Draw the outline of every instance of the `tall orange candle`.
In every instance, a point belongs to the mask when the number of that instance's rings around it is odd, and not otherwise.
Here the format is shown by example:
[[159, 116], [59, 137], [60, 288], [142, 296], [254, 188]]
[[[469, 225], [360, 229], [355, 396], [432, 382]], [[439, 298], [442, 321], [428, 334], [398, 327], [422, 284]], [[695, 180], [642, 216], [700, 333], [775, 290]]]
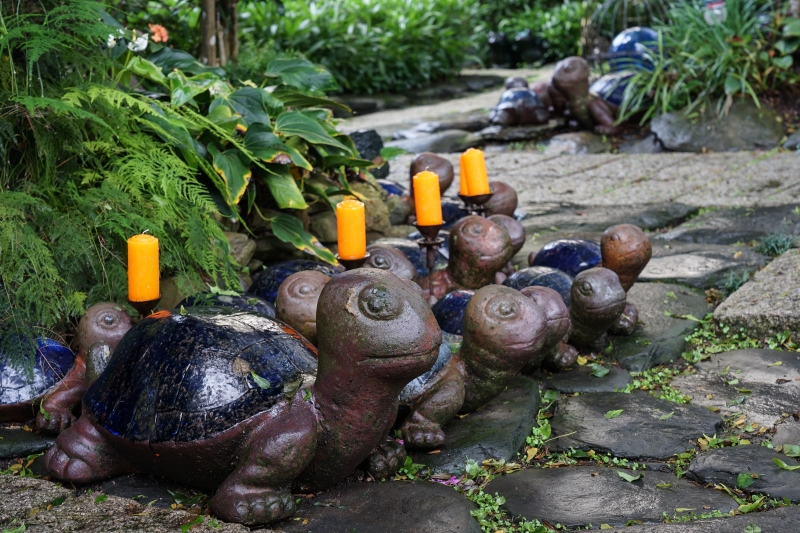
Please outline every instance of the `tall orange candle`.
[[336, 208], [338, 241], [338, 251], [340, 259], [349, 260], [363, 259], [366, 255], [366, 234], [365, 207], [363, 203], [357, 200], [352, 199], [348, 199], [339, 203]]
[[459, 174], [460, 178], [459, 187], [459, 196], [469, 196], [469, 190], [466, 178], [465, 168], [466, 166], [464, 159], [464, 153], [460, 157]]
[[443, 224], [440, 188], [438, 175], [429, 171], [424, 171], [417, 174], [413, 177], [413, 185], [416, 217], [418, 226], [433, 226]]
[[160, 287], [159, 283], [160, 277], [158, 240], [155, 236], [146, 234], [139, 234], [128, 239], [128, 299], [133, 302], [142, 302], [160, 299]]
[[466, 179], [469, 196], [475, 196], [491, 193], [488, 180], [484, 154], [481, 150], [471, 148], [462, 154], [461, 159], [461, 164], [465, 167], [464, 172]]

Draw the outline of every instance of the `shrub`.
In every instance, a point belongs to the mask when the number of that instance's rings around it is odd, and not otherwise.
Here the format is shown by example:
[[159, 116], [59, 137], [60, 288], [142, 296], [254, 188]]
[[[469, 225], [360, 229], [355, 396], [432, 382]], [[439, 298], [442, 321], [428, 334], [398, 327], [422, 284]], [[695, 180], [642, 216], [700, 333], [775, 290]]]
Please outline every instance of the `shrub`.
[[565, 0], [548, 8], [536, 3], [533, 7], [526, 6], [522, 11], [501, 20], [498, 24], [497, 29], [506, 33], [510, 39], [519, 31], [530, 29], [533, 33], [546, 41], [546, 56], [548, 60], [554, 61], [581, 53], [580, 44], [583, 21], [589, 14], [590, 2], [586, 0], [579, 1], [571, 0]]

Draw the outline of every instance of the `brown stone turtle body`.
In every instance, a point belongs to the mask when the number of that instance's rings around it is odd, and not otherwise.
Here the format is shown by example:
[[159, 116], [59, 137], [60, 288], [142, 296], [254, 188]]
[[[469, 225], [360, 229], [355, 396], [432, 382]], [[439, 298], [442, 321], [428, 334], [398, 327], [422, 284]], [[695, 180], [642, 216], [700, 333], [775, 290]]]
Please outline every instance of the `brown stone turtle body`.
[[611, 270], [601, 267], [595, 267], [579, 273], [574, 279], [571, 290], [571, 297], [572, 301], [570, 309], [571, 329], [569, 336], [569, 344], [579, 349], [587, 349], [592, 347], [608, 330], [618, 319], [625, 309], [626, 301], [626, 294], [621, 285], [618, 276]]
[[518, 195], [514, 188], [502, 181], [490, 181], [490, 189], [493, 195], [485, 205], [488, 215], [504, 215], [513, 217], [518, 205]]
[[[622, 287], [627, 293], [649, 261], [652, 255], [652, 246], [646, 234], [637, 226], [630, 224], [621, 224], [607, 228], [601, 238], [601, 244], [602, 266], [615, 272], [618, 276]], [[616, 334], [623, 335], [630, 335], [637, 326], [639, 313], [633, 304], [627, 304], [618, 321], [612, 327], [611, 331]]]
[[314, 271], [302, 271], [291, 275], [281, 284], [278, 290], [276, 300], [276, 318], [292, 327], [314, 345], [317, 346], [317, 311], [319, 298], [325, 285], [330, 281], [330, 277], [320, 272]]
[[441, 428], [457, 414], [472, 412], [485, 404], [505, 389], [510, 379], [526, 365], [539, 365], [544, 355], [541, 351], [547, 332], [547, 321], [544, 311], [531, 299], [513, 289], [493, 284], [478, 290], [468, 303], [463, 318], [463, 341], [459, 350], [441, 368], [414, 381], [401, 392], [401, 403], [411, 409], [400, 427], [406, 447], [414, 448], [429, 448], [441, 446], [446, 438]]
[[[531, 299], [542, 308], [545, 314], [547, 323], [547, 332], [541, 352], [544, 356], [542, 366], [552, 369], [567, 367], [573, 363], [577, 357], [577, 351], [563, 342], [567, 339], [571, 326], [570, 312], [558, 292], [548, 287], [531, 286], [523, 288], [520, 292]], [[535, 371], [540, 366], [529, 362], [522, 371], [528, 373]]]
[[[120, 345], [105, 372], [84, 397], [84, 414], [73, 427], [61, 434], [44, 459], [51, 476], [69, 483], [86, 483], [130, 472], [146, 472], [217, 490], [212, 501], [213, 512], [223, 520], [258, 525], [292, 515], [296, 505], [290, 491], [319, 491], [338, 483], [384, 441], [396, 417], [400, 390], [410, 381], [433, 367], [442, 337], [429, 306], [409, 283], [379, 269], [358, 269], [335, 276], [321, 293], [317, 318], [319, 358], [316, 382], [303, 381], [304, 372], [316, 365], [310, 344], [286, 325], [260, 314], [219, 308], [216, 314], [193, 307], [186, 316], [161, 313], [141, 320]], [[175, 364], [194, 373], [195, 383], [186, 382], [186, 376], [160, 370]], [[125, 386], [156, 396], [151, 405], [126, 392]], [[250, 372], [273, 379], [273, 387], [258, 385]], [[287, 378], [300, 380], [293, 390]], [[159, 342], [167, 351], [153, 349]], [[182, 420], [174, 428], [170, 420]]]
[[422, 152], [413, 159], [409, 169], [409, 193], [413, 198], [413, 177], [417, 174], [425, 170], [435, 173], [439, 177], [440, 193], [443, 196], [454, 180], [454, 169], [452, 163], [447, 159], [431, 152]]
[[[499, 214], [486, 217], [491, 221], [503, 227], [508, 233], [511, 241], [513, 252], [512, 257], [521, 250], [524, 245], [526, 235], [525, 230], [521, 223], [515, 219], [506, 215]], [[505, 280], [506, 276], [510, 275], [516, 270], [513, 264], [510, 260], [495, 277], [495, 283], [500, 284]]]
[[417, 277], [417, 272], [414, 265], [403, 252], [392, 246], [378, 243], [367, 246], [367, 251], [370, 255], [363, 267], [370, 268], [376, 268], [390, 271], [402, 279], [406, 279], [414, 281]]
[[493, 282], [495, 273], [501, 270], [513, 256], [513, 249], [509, 234], [503, 227], [487, 219], [473, 215], [462, 218], [451, 228], [449, 248], [450, 254], [447, 268], [433, 273], [419, 282], [428, 300], [432, 297], [439, 299], [449, 292], [459, 289], [478, 289]]

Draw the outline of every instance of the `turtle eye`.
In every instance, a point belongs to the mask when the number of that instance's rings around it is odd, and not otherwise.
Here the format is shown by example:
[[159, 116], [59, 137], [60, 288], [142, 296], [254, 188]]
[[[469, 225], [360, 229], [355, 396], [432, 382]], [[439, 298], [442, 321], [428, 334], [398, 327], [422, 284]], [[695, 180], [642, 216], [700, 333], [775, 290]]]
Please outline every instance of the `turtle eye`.
[[403, 307], [403, 301], [396, 295], [391, 292], [385, 287], [378, 285], [373, 285], [363, 289], [359, 295], [359, 306], [363, 314], [374, 320], [386, 321], [395, 318], [401, 314]]
[[586, 281], [582, 281], [579, 286], [579, 290], [583, 295], [587, 296], [591, 296], [593, 293], [593, 288], [590, 282]]
[[468, 226], [467, 229], [468, 232], [473, 235], [481, 235], [483, 232], [483, 225], [479, 223], [475, 223]]
[[610, 236], [610, 240], [613, 241], [618, 241], [620, 238], [618, 234], [614, 233], [613, 232]]
[[372, 261], [372, 265], [377, 268], [384, 269], [390, 269], [391, 267], [389, 261], [386, 257], [381, 255], [376, 255]]
[[110, 313], [106, 313], [98, 317], [98, 323], [102, 326], [108, 328], [115, 326], [118, 322], [118, 318], [114, 315]]
[[502, 320], [507, 320], [516, 318], [520, 310], [518, 304], [504, 296], [497, 296], [489, 300], [485, 308], [488, 314]]
[[301, 284], [297, 289], [298, 293], [305, 296], [310, 294], [314, 291], [312, 286], [305, 284]]

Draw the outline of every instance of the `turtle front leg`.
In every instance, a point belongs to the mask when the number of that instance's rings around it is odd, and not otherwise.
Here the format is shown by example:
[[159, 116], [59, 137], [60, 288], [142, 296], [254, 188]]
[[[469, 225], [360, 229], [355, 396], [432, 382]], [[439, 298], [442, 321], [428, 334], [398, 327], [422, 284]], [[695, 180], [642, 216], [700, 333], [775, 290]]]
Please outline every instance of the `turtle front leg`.
[[42, 401], [41, 407], [36, 418], [36, 429], [46, 432], [59, 433], [71, 426], [75, 420], [73, 409], [81, 403], [83, 396], [88, 388], [88, 384], [85, 379], [86, 361], [85, 353], [81, 352], [77, 356], [73, 367], [56, 387], [46, 394]]
[[44, 457], [45, 466], [54, 478], [64, 481], [79, 484], [84, 484], [106, 479], [123, 474], [133, 472], [126, 459], [110, 445], [97, 428], [85, 417], [81, 417], [74, 425], [59, 435], [55, 443], [47, 452]]
[[384, 441], [373, 450], [362, 466], [373, 478], [378, 480], [385, 479], [395, 474], [404, 463], [407, 455], [404, 445], [391, 437], [387, 437]]
[[465, 385], [463, 377], [454, 366], [448, 364], [451, 368], [443, 371], [437, 383], [432, 386], [430, 390], [414, 407], [400, 428], [403, 439], [408, 448], [417, 448], [422, 449], [439, 447], [445, 443], [445, 437], [442, 427], [460, 411], [464, 403], [465, 395]]
[[317, 443], [316, 427], [310, 417], [300, 416], [268, 420], [257, 429], [242, 451], [242, 459], [237, 467], [225, 480], [217, 491], [212, 501], [213, 513], [225, 521], [241, 523], [250, 526], [266, 524], [291, 516], [296, 510], [295, 502], [290, 492], [290, 484], [306, 467], [313, 458]]

